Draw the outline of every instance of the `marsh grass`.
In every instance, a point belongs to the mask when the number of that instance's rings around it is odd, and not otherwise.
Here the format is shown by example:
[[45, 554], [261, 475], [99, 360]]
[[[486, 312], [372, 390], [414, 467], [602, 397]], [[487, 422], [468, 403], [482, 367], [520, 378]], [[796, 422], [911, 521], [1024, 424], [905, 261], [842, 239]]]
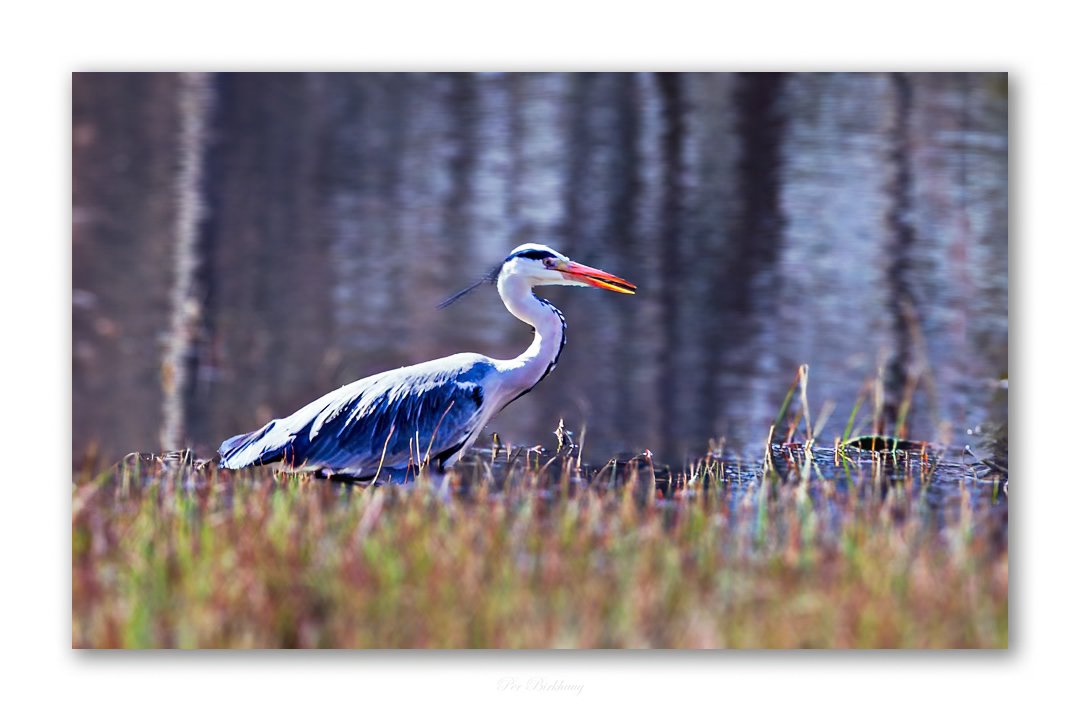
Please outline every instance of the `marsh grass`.
[[[230, 647], [461, 648], [640, 647], [689, 648], [1006, 647], [1008, 640], [1007, 516], [963, 468], [955, 478], [935, 480], [942, 467], [921, 453], [880, 453], [774, 444], [763, 461], [744, 462], [714, 452], [676, 472], [654, 466], [648, 454], [590, 470], [574, 450], [555, 455], [505, 448], [476, 453], [441, 480], [424, 474], [412, 485], [359, 486], [270, 471], [232, 473], [138, 457], [96, 477], [82, 473], [73, 484], [72, 644], [77, 647]], [[930, 492], [941, 482], [949, 489], [945, 502]]]

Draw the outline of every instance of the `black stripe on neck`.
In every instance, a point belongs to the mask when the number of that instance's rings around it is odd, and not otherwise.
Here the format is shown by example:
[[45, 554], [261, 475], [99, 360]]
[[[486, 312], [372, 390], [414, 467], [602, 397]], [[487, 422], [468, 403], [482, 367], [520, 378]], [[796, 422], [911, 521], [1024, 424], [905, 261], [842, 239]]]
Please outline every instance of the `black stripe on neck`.
[[560, 344], [559, 349], [555, 356], [549, 364], [540, 378], [537, 382], [538, 383], [548, 376], [556, 366], [566, 344], [566, 323], [565, 318], [559, 309], [547, 300], [538, 297], [539, 302], [551, 309], [559, 319], [561, 327], [560, 330]]
[[552, 310], [560, 320], [560, 343], [558, 351], [541, 376], [534, 384], [519, 393], [501, 407], [504, 408], [529, 392], [545, 378], [549, 375], [556, 366], [566, 344], [566, 323], [565, 318], [559, 309], [547, 300], [534, 296], [539, 302]]

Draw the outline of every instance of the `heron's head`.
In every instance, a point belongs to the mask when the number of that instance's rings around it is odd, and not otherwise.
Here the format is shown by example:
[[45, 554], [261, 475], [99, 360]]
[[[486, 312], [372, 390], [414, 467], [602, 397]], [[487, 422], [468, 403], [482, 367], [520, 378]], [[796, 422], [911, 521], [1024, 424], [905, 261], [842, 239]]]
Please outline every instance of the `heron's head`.
[[595, 287], [620, 293], [633, 294], [636, 290], [636, 286], [628, 281], [606, 272], [571, 260], [566, 256], [544, 245], [532, 243], [527, 243], [514, 249], [503, 262], [496, 277], [501, 281], [513, 277], [523, 277], [531, 286], [548, 285], [561, 285]]
[[503, 283], [524, 281], [529, 287], [544, 285], [561, 285], [595, 287], [621, 293], [634, 294], [637, 287], [628, 281], [601, 270], [572, 261], [566, 256], [544, 245], [528, 243], [516, 247], [502, 263], [496, 266], [479, 280], [440, 303], [438, 307], [444, 308], [485, 283], [498, 283], [502, 292]]

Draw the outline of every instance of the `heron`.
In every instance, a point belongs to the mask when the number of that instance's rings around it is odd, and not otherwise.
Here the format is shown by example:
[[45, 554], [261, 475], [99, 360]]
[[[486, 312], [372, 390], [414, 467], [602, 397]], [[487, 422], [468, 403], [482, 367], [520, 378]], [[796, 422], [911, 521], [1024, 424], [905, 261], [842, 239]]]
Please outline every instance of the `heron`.
[[219, 467], [232, 470], [277, 463], [294, 470], [369, 481], [382, 473], [433, 466], [443, 473], [471, 447], [489, 421], [508, 405], [529, 392], [555, 369], [566, 342], [566, 323], [563, 314], [551, 303], [533, 293], [537, 286], [552, 285], [593, 287], [633, 295], [637, 286], [605, 271], [575, 262], [544, 244], [528, 243], [516, 247], [503, 261], [475, 283], [447, 299], [438, 307], [445, 307], [485, 283], [494, 283], [508, 312], [534, 329], [532, 343], [518, 356], [504, 361], [475, 353], [461, 353], [380, 373], [349, 383], [309, 403], [287, 417], [272, 420], [257, 430], [232, 437], [221, 443]]

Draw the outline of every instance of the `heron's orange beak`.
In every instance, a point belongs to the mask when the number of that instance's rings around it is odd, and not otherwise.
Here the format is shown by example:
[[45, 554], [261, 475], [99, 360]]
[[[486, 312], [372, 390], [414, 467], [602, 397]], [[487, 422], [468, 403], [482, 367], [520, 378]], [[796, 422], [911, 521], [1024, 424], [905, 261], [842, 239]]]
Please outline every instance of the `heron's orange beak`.
[[571, 261], [564, 261], [559, 264], [558, 269], [566, 278], [583, 282], [595, 287], [627, 294], [635, 294], [636, 286], [628, 281], [606, 272], [592, 267]]

